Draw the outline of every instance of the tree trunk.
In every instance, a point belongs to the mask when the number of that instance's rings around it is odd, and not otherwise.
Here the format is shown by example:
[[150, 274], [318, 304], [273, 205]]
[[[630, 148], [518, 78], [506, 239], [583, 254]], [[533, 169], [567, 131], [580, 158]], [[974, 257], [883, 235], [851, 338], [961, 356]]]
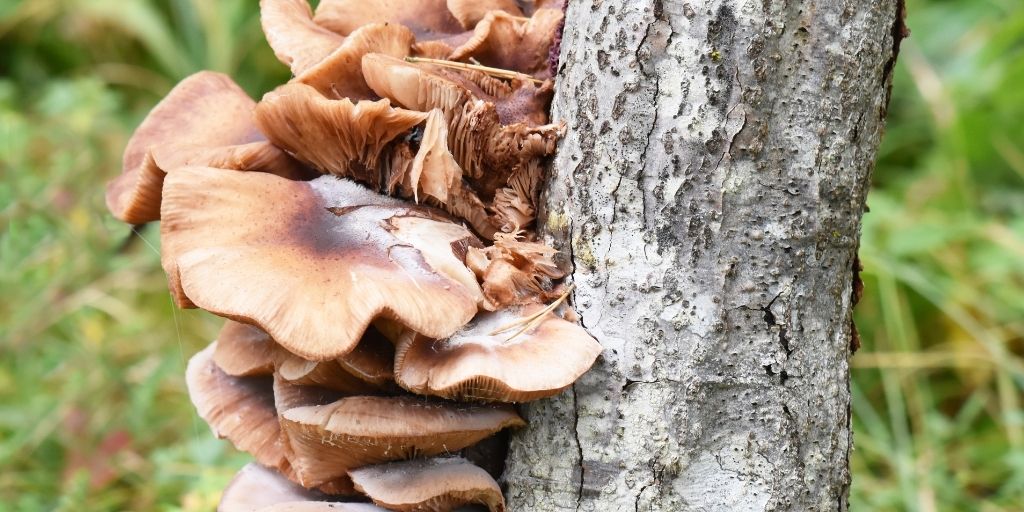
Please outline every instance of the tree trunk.
[[568, 7], [554, 111], [569, 127], [550, 174], [540, 225], [574, 262], [574, 303], [584, 325], [606, 348], [601, 360], [571, 389], [553, 399], [523, 407], [530, 426], [513, 436], [505, 477], [510, 511], [846, 510], [849, 484], [848, 456], [851, 444], [848, 358], [856, 338], [850, 314], [857, 294], [856, 253], [870, 175], [883, 127], [893, 64], [903, 32], [901, 0], [662, 0], [574, 0]]

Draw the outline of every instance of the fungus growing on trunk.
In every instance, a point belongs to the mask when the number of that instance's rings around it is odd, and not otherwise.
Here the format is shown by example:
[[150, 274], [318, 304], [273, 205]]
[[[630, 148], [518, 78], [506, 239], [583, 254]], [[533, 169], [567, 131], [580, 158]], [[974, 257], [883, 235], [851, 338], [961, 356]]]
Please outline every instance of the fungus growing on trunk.
[[[465, 273], [445, 276], [443, 267], [430, 265], [424, 255], [434, 253], [472, 235], [427, 210], [374, 194], [350, 182], [326, 176], [310, 182], [296, 182], [265, 174], [238, 173], [208, 168], [183, 168], [170, 175], [165, 183], [162, 227], [163, 248], [162, 261], [169, 277], [194, 304], [213, 313], [259, 326], [290, 352], [315, 361], [338, 358], [352, 350], [371, 321], [378, 317], [390, 318], [428, 336], [448, 336], [471, 319], [481, 297], [479, 288], [470, 288]], [[428, 247], [420, 248], [401, 237], [413, 226], [421, 232], [436, 232]]]
[[410, 332], [404, 334], [397, 345], [395, 365], [396, 381], [404, 388], [414, 393], [464, 401], [505, 402], [526, 402], [556, 394], [570, 385], [589, 369], [602, 350], [600, 345], [578, 324], [564, 320], [542, 305], [533, 305], [479, 314], [474, 321], [447, 339], [435, 340]]
[[443, 458], [420, 459], [369, 466], [348, 472], [356, 489], [367, 496], [376, 504], [389, 510], [405, 512], [424, 511], [449, 511], [465, 505], [477, 504], [485, 506], [491, 512], [504, 512], [505, 505], [500, 487], [487, 472], [460, 457], [447, 457]]
[[255, 102], [226, 75], [203, 70], [183, 80], [150, 112], [129, 140], [123, 156], [122, 174], [107, 184], [106, 201], [108, 208], [116, 218], [131, 224], [138, 224], [158, 220], [160, 216], [161, 190], [167, 167], [161, 167], [154, 159], [153, 150], [165, 146], [199, 142], [202, 148], [213, 148], [258, 141], [263, 138], [250, 118]]
[[562, 15], [551, 0], [321, 0], [315, 14], [305, 0], [261, 0], [261, 21], [270, 46], [295, 77], [255, 103], [224, 75], [204, 72], [185, 79], [146, 118], [126, 148], [123, 173], [107, 187], [111, 212], [130, 223], [161, 220], [161, 260], [174, 301], [181, 307], [199, 307], [227, 319], [216, 341], [189, 360], [186, 378], [191, 399], [214, 433], [253, 455], [259, 464], [244, 467], [224, 493], [219, 512], [447, 510], [468, 505], [505, 510], [498, 479], [508, 448], [508, 428], [526, 424], [509, 404], [551, 396], [575, 382], [593, 363], [602, 349], [563, 304], [570, 291], [554, 251], [532, 231], [547, 157], [551, 155], [565, 124], [549, 122], [547, 110], [553, 90], [545, 62]]
[[291, 462], [301, 483], [307, 487], [314, 487], [346, 475], [349, 470], [372, 464], [447, 453], [467, 447], [505, 428], [523, 426], [525, 422], [508, 406], [474, 406], [439, 402], [433, 403], [410, 397], [349, 397], [325, 406], [296, 407], [286, 411], [281, 415], [283, 431], [294, 456]]

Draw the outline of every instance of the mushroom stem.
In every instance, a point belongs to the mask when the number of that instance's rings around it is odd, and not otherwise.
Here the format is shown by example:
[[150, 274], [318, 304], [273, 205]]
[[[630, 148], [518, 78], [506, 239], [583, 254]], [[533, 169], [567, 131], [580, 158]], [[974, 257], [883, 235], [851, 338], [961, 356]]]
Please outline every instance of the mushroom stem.
[[492, 331], [487, 335], [493, 336], [510, 330], [520, 325], [524, 326], [504, 341], [506, 342], [510, 341], [519, 335], [529, 330], [536, 325], [543, 316], [557, 308], [560, 304], [566, 300], [569, 295], [575, 288], [575, 284], [573, 282], [560, 297], [551, 304], [530, 316], [502, 326]]
[[446, 60], [420, 57], [406, 56], [405, 61], [412, 63], [423, 63], [458, 69], [477, 71], [500, 78], [529, 80], [537, 84], [543, 83], [543, 81], [527, 74], [509, 70], [479, 65]]

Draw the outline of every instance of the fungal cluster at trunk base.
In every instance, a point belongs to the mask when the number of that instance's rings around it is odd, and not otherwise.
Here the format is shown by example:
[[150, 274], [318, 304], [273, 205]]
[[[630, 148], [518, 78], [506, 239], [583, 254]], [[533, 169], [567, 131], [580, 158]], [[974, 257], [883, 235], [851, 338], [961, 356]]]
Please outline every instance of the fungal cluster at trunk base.
[[188, 362], [187, 385], [198, 412], [216, 434], [255, 457], [225, 492], [219, 509], [224, 512], [259, 510], [449, 510], [468, 505], [503, 511], [504, 500], [495, 479], [504, 465], [504, 430], [525, 425], [512, 404], [558, 394], [588, 370], [602, 350], [563, 301], [568, 293], [555, 251], [538, 240], [533, 230], [544, 165], [564, 127], [548, 120], [552, 71], [549, 59], [564, 16], [560, 2], [539, 0], [321, 0], [315, 12], [304, 0], [261, 0], [262, 28], [277, 57], [292, 69], [293, 79], [254, 102], [228, 76], [204, 71], [184, 79], [150, 113], [127, 144], [121, 175], [107, 185], [107, 204], [116, 217], [134, 225], [160, 220], [162, 265], [178, 307], [201, 308], [227, 319], [218, 339]]

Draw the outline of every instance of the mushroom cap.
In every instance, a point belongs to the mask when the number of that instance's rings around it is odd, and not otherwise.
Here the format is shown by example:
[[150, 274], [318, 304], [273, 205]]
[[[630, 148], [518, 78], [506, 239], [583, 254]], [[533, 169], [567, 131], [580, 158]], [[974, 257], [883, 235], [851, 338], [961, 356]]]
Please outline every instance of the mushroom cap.
[[318, 492], [309, 490], [289, 481], [277, 472], [266, 468], [256, 463], [250, 463], [243, 467], [224, 490], [216, 512], [250, 512], [264, 508], [270, 505], [300, 501], [322, 501], [326, 497]]
[[268, 141], [263, 141], [216, 147], [209, 147], [193, 144], [172, 144], [154, 147], [151, 151], [152, 162], [166, 173], [178, 167], [191, 166], [209, 167], [250, 172], [263, 172], [298, 181], [313, 179], [321, 174], [310, 169]]
[[491, 11], [503, 11], [512, 16], [522, 17], [523, 14], [515, 0], [446, 0], [447, 8], [466, 30], [472, 30]]
[[392, 107], [389, 100], [351, 102], [347, 97], [339, 100], [327, 99], [310, 86], [292, 82], [266, 94], [255, 110], [255, 119], [269, 140], [302, 161], [323, 172], [354, 179], [367, 184], [375, 190], [381, 189], [381, 153], [392, 140], [425, 120], [427, 114]]
[[281, 349], [266, 332], [255, 326], [231, 320], [227, 320], [219, 333], [213, 354], [213, 359], [216, 365], [228, 375], [237, 377], [267, 375], [272, 374]]
[[446, 0], [377, 0], [370, 2], [363, 0], [321, 0], [314, 17], [316, 23], [339, 34], [348, 35], [362, 26], [374, 23], [392, 23], [407, 26], [415, 33], [417, 40], [425, 41], [437, 39], [463, 32], [463, 28], [447, 9]]
[[359, 394], [377, 394], [381, 392], [381, 388], [371, 384], [344, 370], [337, 360], [321, 361], [309, 361], [282, 350], [282, 354], [278, 363], [277, 372], [285, 380], [296, 385], [316, 386], [350, 395]]
[[255, 103], [245, 92], [226, 75], [203, 70], [186, 78], [174, 87], [149, 113], [128, 141], [123, 157], [122, 174], [107, 184], [106, 201], [108, 208], [116, 218], [131, 224], [138, 224], [158, 220], [160, 216], [161, 189], [165, 173], [151, 157], [151, 149], [164, 145], [200, 141], [206, 148], [257, 141], [263, 139], [252, 120], [251, 113]]
[[361, 379], [382, 389], [388, 389], [395, 386], [393, 366], [394, 356], [394, 345], [380, 333], [376, 327], [371, 325], [366, 331], [355, 349], [338, 359], [337, 363], [347, 372]]
[[524, 425], [522, 420], [510, 406], [476, 406], [446, 403], [430, 403], [414, 397], [349, 397], [325, 406], [299, 407], [282, 413], [282, 427], [294, 456], [291, 461], [301, 483], [309, 488], [345, 475], [349, 469], [417, 456], [431, 456], [465, 448], [507, 427]]
[[374, 503], [390, 510], [406, 512], [428, 510], [447, 511], [463, 505], [478, 504], [486, 506], [490, 512], [501, 512], [506, 510], [501, 490], [497, 483], [487, 472], [460, 457], [448, 457], [402, 461], [370, 466], [348, 471], [356, 489], [371, 498]]
[[362, 78], [361, 59], [366, 53], [378, 53], [400, 58], [409, 56], [416, 37], [409, 29], [401, 25], [378, 23], [363, 26], [351, 33], [339, 47], [315, 65], [309, 67], [296, 77], [294, 81], [312, 86], [325, 96], [334, 99], [369, 99], [375, 96]]
[[261, 24], [266, 38], [276, 57], [291, 69], [293, 74], [298, 75], [319, 63], [343, 43], [343, 37], [313, 22], [311, 7], [307, 0], [260, 0], [260, 8]]
[[[165, 183], [162, 230], [164, 270], [196, 305], [216, 314], [260, 327], [289, 352], [314, 361], [333, 359], [351, 352], [372, 320], [382, 316], [434, 337], [449, 336], [473, 317], [481, 296], [479, 288], [467, 289], [465, 277], [451, 277], [425, 257], [424, 251], [440, 259], [438, 247], [451, 247], [453, 225], [431, 211], [375, 194], [351, 182], [326, 176], [310, 182], [296, 182], [265, 174], [188, 167], [170, 174]], [[430, 248], [421, 249], [403, 239], [405, 226], [412, 224], [421, 232], [434, 230]], [[463, 228], [458, 239], [473, 236]]]
[[285, 472], [290, 469], [285, 454], [285, 445], [282, 440], [273, 396], [272, 381], [269, 377], [232, 377], [223, 372], [214, 362], [213, 355], [216, 350], [215, 342], [191, 358], [186, 369], [186, 381], [190, 397], [200, 417], [206, 421], [218, 438], [226, 438], [239, 450], [251, 453], [260, 464]]
[[473, 36], [462, 45], [454, 49], [448, 59], [455, 60], [477, 59], [484, 65], [521, 72], [540, 78], [550, 78], [548, 66], [549, 53], [559, 31], [565, 14], [559, 9], [538, 9], [528, 18], [519, 17], [502, 11], [495, 10], [488, 12], [475, 26]]
[[354, 503], [301, 501], [302, 502], [289, 502], [276, 504], [268, 507], [258, 509], [258, 512], [387, 512], [387, 509], [383, 509], [374, 505], [362, 503]]
[[[519, 107], [505, 101], [521, 103], [527, 100], [511, 91], [505, 98], [489, 97], [486, 102], [480, 97], [487, 92], [473, 83], [473, 74], [465, 75], [433, 67], [414, 64], [380, 54], [367, 54], [362, 61], [363, 75], [368, 85], [380, 96], [391, 99], [403, 107], [422, 112], [438, 109], [444, 112], [448, 127], [448, 148], [482, 200], [489, 200], [496, 189], [504, 185], [515, 169], [553, 153], [562, 128], [559, 124], [536, 125], [531, 122], [516, 122], [512, 124], [503, 124], [497, 104], [504, 104], [512, 109], [506, 112], [520, 112]], [[543, 90], [521, 81], [517, 87], [524, 87], [539, 94]]]
[[519, 327], [492, 334], [504, 326], [522, 321], [543, 310], [541, 304], [481, 314], [461, 331], [446, 339], [437, 341], [410, 333], [401, 340], [396, 349], [396, 380], [403, 387], [415, 393], [460, 400], [523, 402], [554, 395], [570, 385], [590, 368], [603, 348], [580, 326], [562, 319], [550, 312], [544, 313], [536, 326], [516, 335]]

